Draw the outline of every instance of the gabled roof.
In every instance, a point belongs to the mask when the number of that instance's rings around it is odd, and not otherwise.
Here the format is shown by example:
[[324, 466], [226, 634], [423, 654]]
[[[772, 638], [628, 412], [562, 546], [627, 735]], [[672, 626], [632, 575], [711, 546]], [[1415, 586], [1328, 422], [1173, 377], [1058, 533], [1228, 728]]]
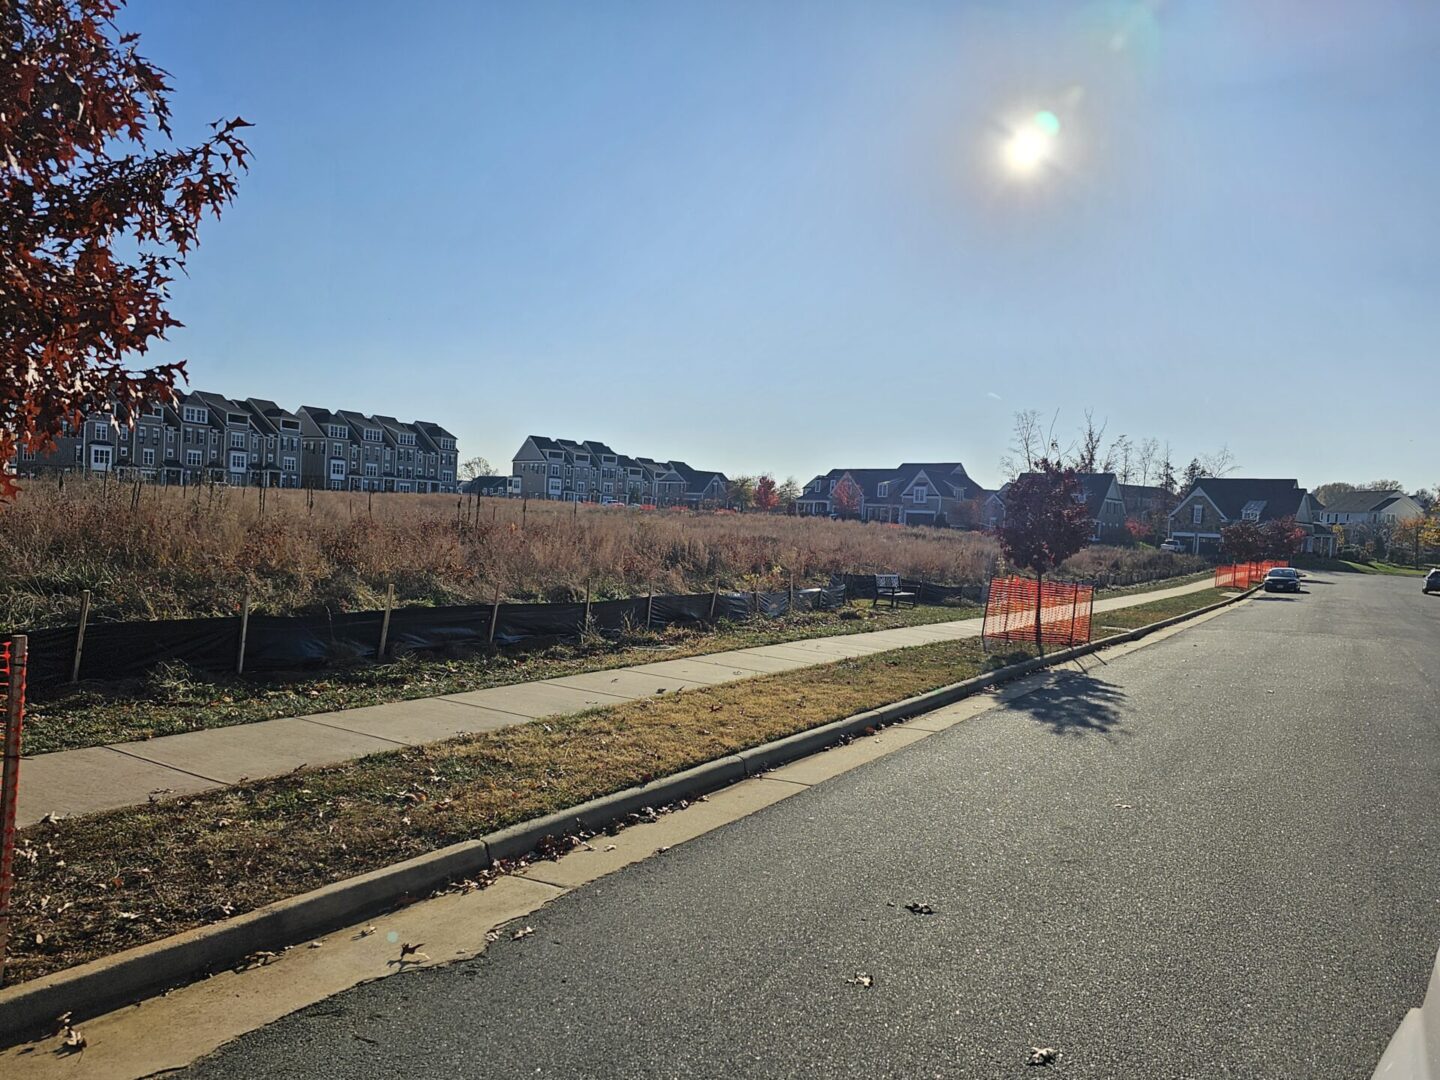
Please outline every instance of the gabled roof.
[[194, 391], [188, 396], [187, 401], [198, 399], [202, 403], [208, 407], [208, 414], [207, 419], [209, 424], [223, 429], [227, 423], [226, 415], [217, 415], [217, 409], [221, 414], [238, 413], [244, 413], [248, 420], [249, 414], [233, 401], [217, 393], [202, 391]]
[[1294, 479], [1206, 478], [1196, 480], [1191, 493], [1200, 492], [1212, 502], [1226, 520], [1234, 521], [1242, 519], [1247, 504], [1260, 504], [1259, 520], [1263, 521], [1296, 515], [1307, 493]]
[[586, 440], [582, 445], [588, 449], [593, 454], [597, 456], [607, 456], [618, 457], [615, 451], [606, 445], [597, 441], [590, 440]]
[[433, 438], [442, 438], [454, 440], [455, 436], [442, 426], [434, 422], [417, 420], [413, 422], [412, 426], [418, 430], [423, 430], [425, 433]]
[[1390, 489], [1373, 489], [1346, 492], [1337, 495], [1329, 502], [1325, 503], [1323, 509], [1330, 513], [1376, 513], [1405, 495], [1402, 491]]
[[1110, 491], [1112, 485], [1117, 483], [1117, 479], [1114, 473], [1079, 473], [1078, 478], [1086, 492], [1086, 506], [1091, 509], [1093, 513], [1098, 513]]
[[547, 436], [535, 435], [531, 435], [527, 437], [526, 441], [534, 444], [542, 453], [549, 450], [562, 451], [563, 449], [557, 441]]
[[269, 433], [279, 433], [281, 421], [290, 421], [299, 424], [299, 417], [270, 400], [252, 397], [236, 403], [251, 414], [257, 426]]
[[831, 470], [837, 477], [847, 475], [859, 487], [863, 496], [867, 500], [876, 500], [878, 484], [896, 475], [896, 469], [879, 468], [881, 469], [853, 469]]
[[309, 419], [314, 423], [322, 427], [327, 424], [335, 423], [340, 424], [347, 422], [342, 417], [324, 408], [306, 405], [301, 407], [299, 411], [301, 416]]
[[890, 479], [887, 500], [896, 498], [922, 474], [933, 484], [940, 488], [939, 494], [957, 497], [971, 493], [978, 493], [981, 489], [965, 471], [963, 464], [956, 462], [934, 463], [903, 463]]

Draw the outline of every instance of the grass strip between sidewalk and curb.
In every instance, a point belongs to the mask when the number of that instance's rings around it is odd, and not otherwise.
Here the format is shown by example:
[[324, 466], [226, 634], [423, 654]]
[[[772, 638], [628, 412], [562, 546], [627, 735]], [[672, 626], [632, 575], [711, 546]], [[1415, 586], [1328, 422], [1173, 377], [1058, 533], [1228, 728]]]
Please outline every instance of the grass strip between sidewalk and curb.
[[[550, 719], [215, 792], [31, 827], [22, 834], [10, 975], [30, 980], [257, 909], [310, 890], [342, 891], [353, 882], [368, 905], [396, 902], [415, 886], [408, 869], [389, 894], [355, 875], [381, 877], [409, 859], [417, 864], [455, 858], [473, 868], [477, 859], [512, 857], [531, 849], [551, 825], [534, 820], [602, 798], [590, 827], [638, 808], [688, 796], [683, 769], [697, 774], [690, 796], [897, 719], [933, 709], [991, 684], [1099, 647], [1102, 641], [1037, 660], [1023, 648], [987, 657], [974, 639], [920, 646]], [[1193, 610], [1172, 613], [1176, 598], [1157, 602], [1140, 634], [1220, 606], [1207, 593], [1196, 593]], [[318, 929], [278, 912], [265, 939], [223, 959], [231, 964], [252, 950], [283, 945], [274, 935], [304, 935]], [[25, 985], [0, 991], [0, 1028], [9, 1034], [24, 1006]], [[192, 976], [214, 961], [194, 962], [204, 951], [176, 939], [178, 960]], [[332, 912], [334, 926], [363, 913], [361, 900], [350, 899], [351, 908]], [[84, 1009], [86, 1002], [69, 1000], [63, 1008]], [[732, 755], [747, 752], [753, 770]], [[92, 969], [90, 985], [106, 985]], [[184, 981], [178, 972], [161, 981]]]

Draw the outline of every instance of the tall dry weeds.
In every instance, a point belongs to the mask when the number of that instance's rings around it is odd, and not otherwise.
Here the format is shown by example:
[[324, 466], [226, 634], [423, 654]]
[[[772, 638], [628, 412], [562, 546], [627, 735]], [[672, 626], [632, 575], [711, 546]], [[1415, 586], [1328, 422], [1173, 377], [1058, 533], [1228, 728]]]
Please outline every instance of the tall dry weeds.
[[767, 588], [825, 580], [831, 573], [897, 571], [915, 578], [954, 584], [982, 582], [995, 568], [999, 549], [992, 539], [977, 533], [771, 516], [633, 510], [434, 495], [341, 493], [271, 490], [263, 496], [254, 488], [139, 486], [71, 478], [61, 488], [53, 481], [32, 481], [15, 503], [0, 507], [0, 629], [44, 626], [74, 619], [82, 589], [92, 589], [96, 617], [142, 619], [234, 614], [248, 588], [256, 610], [275, 614], [372, 609], [380, 605], [388, 582], [403, 604], [448, 604], [489, 601], [497, 588], [508, 599], [554, 601], [579, 598], [589, 586], [595, 598], [727, 588]]

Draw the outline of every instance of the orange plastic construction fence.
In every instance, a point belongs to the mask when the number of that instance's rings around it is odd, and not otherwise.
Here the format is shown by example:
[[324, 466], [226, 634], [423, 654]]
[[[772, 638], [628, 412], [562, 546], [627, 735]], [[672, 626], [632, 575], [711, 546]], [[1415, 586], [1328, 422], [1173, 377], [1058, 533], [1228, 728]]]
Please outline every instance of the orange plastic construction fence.
[[1041, 641], [1046, 644], [1066, 646], [1090, 641], [1094, 586], [1068, 582], [1038, 582], [1032, 579], [1013, 576], [992, 579], [988, 592], [982, 629], [982, 641], [1026, 642], [1035, 640], [1038, 604]]
[[1248, 588], [1261, 583], [1266, 573], [1271, 569], [1288, 567], [1288, 560], [1267, 560], [1263, 561], [1242, 563], [1218, 566], [1215, 571], [1214, 586], [1218, 588]]

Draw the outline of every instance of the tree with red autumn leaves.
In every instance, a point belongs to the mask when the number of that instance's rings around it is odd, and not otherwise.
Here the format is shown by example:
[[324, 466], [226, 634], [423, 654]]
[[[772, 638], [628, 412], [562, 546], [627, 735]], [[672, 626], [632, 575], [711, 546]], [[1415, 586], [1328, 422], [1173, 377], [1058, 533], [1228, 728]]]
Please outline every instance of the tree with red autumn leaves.
[[763, 512], [773, 512], [780, 505], [780, 498], [775, 478], [768, 474], [762, 474], [756, 482], [753, 498], [755, 508]]
[[211, 136], [194, 147], [176, 147], [171, 140], [168, 75], [137, 53], [137, 35], [117, 31], [114, 21], [124, 0], [8, 0], [0, 6], [0, 500], [17, 490], [6, 466], [20, 448], [49, 453], [66, 425], [78, 426], [89, 412], [109, 409], [126, 416], [144, 404], [173, 400], [175, 383], [185, 375], [183, 362], [133, 370], [125, 362], [181, 324], [167, 311], [168, 285], [198, 242], [198, 223], [208, 213], [218, 216], [235, 195], [237, 173], [246, 170], [249, 152], [239, 133], [248, 123], [238, 118], [213, 123]]
[[1260, 523], [1243, 519], [1221, 528], [1221, 549], [1223, 554], [1236, 563], [1252, 562], [1264, 559], [1289, 559], [1303, 551], [1306, 534], [1304, 528], [1297, 524], [1293, 516], [1285, 516]]
[[[999, 531], [999, 539], [1006, 558], [1014, 565], [1029, 569], [1036, 574], [1038, 584], [1043, 584], [1044, 576], [1087, 544], [1092, 532], [1092, 522], [1084, 500], [1084, 488], [1075, 470], [1046, 459], [1035, 462], [1035, 470], [1021, 475], [1011, 483], [1005, 495], [1005, 520]], [[1036, 588], [1035, 635], [1037, 650], [1043, 652], [1041, 588]]]
[[861, 507], [863, 494], [858, 485], [848, 476], [843, 476], [836, 485], [831, 495], [832, 507], [835, 514], [843, 519], [858, 516]]

